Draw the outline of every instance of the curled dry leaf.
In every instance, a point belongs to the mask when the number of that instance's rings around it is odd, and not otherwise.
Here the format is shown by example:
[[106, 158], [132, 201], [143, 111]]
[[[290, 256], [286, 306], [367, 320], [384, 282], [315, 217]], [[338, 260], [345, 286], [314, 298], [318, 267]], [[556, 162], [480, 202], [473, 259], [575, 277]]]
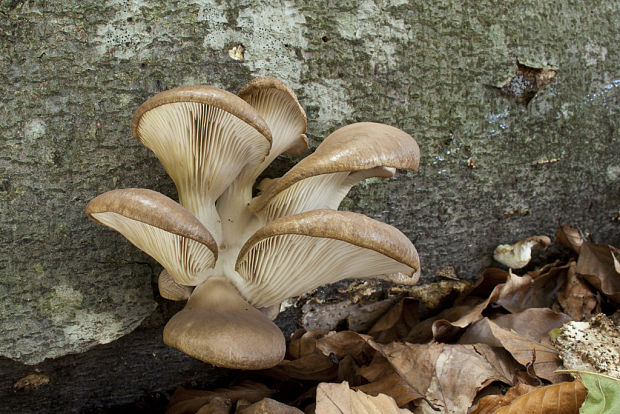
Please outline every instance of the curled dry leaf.
[[346, 381], [340, 384], [321, 383], [317, 388], [316, 407], [316, 414], [373, 414], [377, 413], [388, 414], [401, 414], [412, 413], [408, 409], [399, 409], [393, 398], [383, 394], [374, 397], [367, 395], [361, 391], [351, 390]]
[[419, 306], [419, 301], [412, 298], [403, 298], [388, 310], [372, 327], [368, 333], [378, 342], [383, 343], [387, 343], [398, 340], [404, 339], [415, 325], [419, 322], [418, 312]]
[[279, 402], [269, 398], [264, 399], [255, 403], [236, 411], [235, 414], [303, 414], [303, 411], [285, 404]]
[[212, 391], [194, 390], [189, 390], [182, 388], [178, 388], [170, 399], [169, 405], [166, 414], [178, 414], [195, 413], [200, 412], [203, 406], [212, 407], [211, 411], [206, 408], [202, 412], [215, 412], [216, 408], [221, 410], [225, 407], [230, 407], [239, 400], [243, 400], [255, 402], [272, 395], [275, 392], [265, 385], [260, 383], [249, 381], [245, 381], [238, 385], [224, 389], [217, 389]]
[[596, 294], [591, 289], [576, 273], [576, 262], [570, 261], [567, 273], [567, 280], [565, 286], [558, 293], [558, 302], [564, 313], [568, 314], [573, 320], [582, 321], [591, 318], [595, 313], [600, 312], [600, 304]]
[[620, 265], [616, 256], [620, 255], [620, 250], [612, 246], [604, 244], [598, 244], [589, 242], [585, 242], [581, 247], [579, 257], [577, 263], [576, 272], [581, 275], [590, 283], [616, 304], [620, 304]]
[[551, 244], [551, 239], [547, 236], [532, 236], [510, 245], [508, 244], [502, 244], [496, 247], [493, 258], [498, 262], [510, 268], [517, 269], [525, 267], [530, 261], [532, 256], [530, 251], [534, 248], [547, 249], [545, 248]]
[[500, 351], [499, 353], [487, 345], [481, 344], [477, 345], [421, 344], [394, 343], [386, 345], [375, 345], [379, 351], [390, 363], [396, 372], [410, 388], [420, 395], [424, 395], [426, 400], [439, 409], [446, 413], [464, 413], [470, 405], [478, 391], [494, 381], [500, 381], [508, 384], [512, 383], [512, 370], [513, 364], [509, 355]]
[[578, 254], [584, 241], [579, 231], [567, 225], [562, 225], [561, 229], [558, 229], [555, 235], [556, 237], [556, 242], [564, 246], [569, 248]]
[[529, 413], [552, 414], [578, 414], [581, 406], [586, 397], [587, 391], [581, 382], [577, 381], [565, 382], [542, 387], [517, 398], [509, 405], [501, 408], [494, 413], [497, 414], [516, 414]]
[[505, 348], [512, 356], [517, 361], [522, 365], [527, 367], [531, 367], [535, 375], [553, 382], [558, 382], [564, 380], [565, 376], [554, 372], [562, 365], [557, 350], [551, 345], [542, 343], [513, 331], [501, 327], [496, 323], [488, 318], [484, 318], [470, 327], [468, 329], [459, 340], [459, 343], [466, 344], [476, 344], [480, 343], [495, 347]]
[[424, 395], [416, 391], [406, 383], [394, 369], [388, 360], [377, 352], [370, 365], [362, 367], [358, 370], [358, 374], [365, 378], [369, 383], [355, 388], [371, 395], [386, 394], [394, 398], [399, 408], [412, 401], [424, 398]]
[[517, 384], [516, 386], [512, 387], [503, 395], [488, 395], [480, 399], [477, 404], [468, 411], [468, 414], [493, 414], [500, 408], [510, 404], [515, 399], [520, 396], [535, 390], [538, 388], [527, 384]]

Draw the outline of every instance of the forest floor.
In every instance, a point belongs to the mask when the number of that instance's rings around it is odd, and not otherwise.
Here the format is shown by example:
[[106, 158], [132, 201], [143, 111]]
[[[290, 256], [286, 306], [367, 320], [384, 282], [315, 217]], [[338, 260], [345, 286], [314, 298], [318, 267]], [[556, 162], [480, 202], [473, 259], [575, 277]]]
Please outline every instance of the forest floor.
[[610, 245], [594, 243], [575, 229], [565, 226], [556, 232], [555, 243], [567, 251], [566, 258], [529, 271], [490, 268], [449, 307], [428, 312], [415, 298], [403, 297], [366, 332], [314, 330], [299, 330], [291, 337], [284, 362], [269, 370], [240, 372], [226, 387], [209, 390], [177, 389], [172, 394], [154, 393], [133, 404], [99, 411], [109, 413], [165, 412], [169, 414], [194, 413], [429, 413], [481, 414], [538, 412], [559, 414], [620, 412], [620, 311], [620, 250]]

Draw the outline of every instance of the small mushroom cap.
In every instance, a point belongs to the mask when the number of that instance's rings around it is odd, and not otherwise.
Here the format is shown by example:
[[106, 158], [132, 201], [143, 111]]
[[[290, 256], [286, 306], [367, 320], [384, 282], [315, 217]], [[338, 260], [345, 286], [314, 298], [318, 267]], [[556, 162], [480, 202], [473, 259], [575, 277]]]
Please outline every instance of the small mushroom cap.
[[359, 278], [398, 273], [414, 278], [418, 275], [419, 259], [416, 249], [407, 237], [394, 227], [353, 212], [329, 210], [314, 210], [309, 212], [281, 218], [270, 223], [255, 233], [243, 246], [237, 258], [236, 271], [247, 281], [246, 286], [241, 287], [243, 295], [255, 306], [266, 307], [306, 292], [321, 285], [349, 278]]
[[223, 278], [210, 278], [194, 290], [185, 308], [170, 319], [164, 330], [164, 342], [199, 360], [223, 367], [238, 369], [267, 369], [277, 364], [283, 359], [286, 349], [284, 336], [278, 327], [264, 314], [246, 302], [228, 280]]
[[158, 279], [158, 289], [161, 296], [166, 299], [176, 301], [180, 301], [187, 300], [190, 296], [192, 292], [192, 287], [180, 284], [174, 281], [174, 280], [170, 274], [165, 268], [160, 273]]
[[134, 115], [132, 126], [134, 137], [155, 153], [177, 187], [181, 204], [197, 216], [209, 229], [219, 241], [219, 218], [214, 206], [215, 202], [243, 170], [261, 165], [270, 150], [272, 138], [269, 128], [258, 112], [244, 100], [235, 95], [217, 88], [205, 86], [190, 86], [177, 88], [157, 94], [140, 106]]
[[511, 245], [506, 244], [498, 245], [494, 252], [494, 259], [498, 262], [512, 269], [519, 269], [525, 267], [530, 261], [532, 257], [531, 252], [532, 248], [546, 249], [551, 243], [551, 239], [547, 236], [532, 236]]
[[[308, 141], [305, 133], [307, 122], [306, 113], [299, 103], [296, 95], [290, 87], [280, 80], [275, 78], [266, 77], [262, 78], [255, 78], [242, 87], [238, 93], [240, 97], [254, 106], [268, 124], [274, 136], [274, 141], [277, 137], [282, 141], [280, 150], [282, 154], [296, 155], [308, 150]], [[282, 131], [279, 135], [273, 131]]]
[[337, 207], [352, 185], [363, 179], [375, 176], [380, 177], [392, 177], [396, 168], [411, 170], [416, 170], [419, 165], [419, 148], [414, 138], [397, 128], [382, 124], [367, 122], [361, 122], [340, 128], [325, 139], [317, 148], [315, 152], [301, 161], [252, 201], [251, 209], [258, 214], [265, 216], [268, 220], [313, 209]]
[[166, 268], [177, 283], [191, 285], [199, 283], [202, 273], [207, 269], [213, 267], [217, 259], [217, 244], [207, 229], [187, 210], [171, 199], [155, 191], [144, 189], [129, 188], [109, 191], [91, 200], [86, 208], [86, 213], [89, 218], [121, 233], [134, 245], [150, 255]]

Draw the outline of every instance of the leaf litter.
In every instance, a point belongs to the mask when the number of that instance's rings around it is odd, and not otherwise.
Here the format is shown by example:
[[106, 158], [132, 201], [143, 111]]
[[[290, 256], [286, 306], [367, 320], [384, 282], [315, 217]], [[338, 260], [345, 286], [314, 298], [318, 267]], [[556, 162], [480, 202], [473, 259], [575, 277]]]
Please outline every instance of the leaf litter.
[[[441, 413], [498, 414], [531, 412], [560, 414], [617, 412], [620, 399], [620, 386], [616, 377], [618, 372], [590, 362], [606, 357], [612, 366], [620, 353], [620, 313], [614, 313], [620, 301], [620, 251], [613, 246], [591, 242], [577, 230], [564, 225], [555, 234], [555, 242], [569, 249], [573, 256], [518, 275], [510, 268], [490, 268], [450, 307], [429, 315], [415, 298], [404, 297], [375, 322], [367, 332], [314, 330], [298, 330], [290, 339], [285, 360], [272, 369], [255, 372], [241, 372], [228, 388], [206, 391], [178, 389], [170, 400], [167, 413], [318, 413]], [[532, 239], [547, 247], [550, 241], [546, 236], [537, 236], [514, 243], [512, 252]], [[575, 333], [575, 327], [606, 328], [599, 336], [593, 332]], [[520, 258], [511, 262], [525, 266]], [[580, 346], [588, 352], [579, 353]]]

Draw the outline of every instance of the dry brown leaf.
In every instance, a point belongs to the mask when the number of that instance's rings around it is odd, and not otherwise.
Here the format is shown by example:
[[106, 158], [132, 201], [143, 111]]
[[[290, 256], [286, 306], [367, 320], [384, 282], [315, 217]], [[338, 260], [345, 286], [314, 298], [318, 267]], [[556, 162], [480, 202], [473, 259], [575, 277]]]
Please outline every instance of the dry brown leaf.
[[433, 343], [429, 344], [417, 344], [393, 343], [386, 345], [376, 345], [380, 352], [392, 365], [397, 373], [410, 388], [427, 399], [431, 404], [447, 413], [463, 413], [470, 406], [477, 392], [493, 381], [500, 381], [511, 384], [512, 368], [513, 364], [508, 354], [501, 352], [497, 353], [487, 345], [454, 345]]
[[558, 266], [550, 268], [547, 272], [541, 274], [537, 272], [529, 273], [523, 276], [518, 276], [510, 272], [509, 278], [505, 284], [498, 286], [502, 289], [496, 303], [510, 312], [515, 313], [531, 308], [537, 308], [550, 307], [553, 303], [555, 299], [557, 291], [566, 283], [566, 275], [568, 266]]
[[564, 313], [570, 315], [572, 319], [579, 321], [589, 319], [595, 314], [600, 312], [600, 304], [596, 294], [590, 288], [576, 273], [576, 262], [572, 261], [569, 264], [566, 284], [562, 290], [558, 292], [558, 302]]
[[383, 394], [381, 394], [375, 397], [367, 395], [361, 391], [351, 390], [347, 382], [339, 384], [322, 383], [317, 387], [316, 408], [316, 414], [402, 414], [412, 413], [408, 410], [398, 408], [393, 398]]
[[194, 413], [197, 414], [229, 414], [232, 408], [232, 401], [229, 399], [224, 397], [216, 396], [210, 400]]
[[531, 308], [519, 313], [503, 315], [493, 318], [492, 321], [502, 328], [516, 333], [532, 340], [552, 346], [550, 334], [548, 333], [552, 330], [560, 327], [572, 319], [566, 314], [556, 312], [548, 308]]
[[577, 414], [587, 395], [587, 390], [578, 380], [571, 382], [565, 382], [542, 387], [517, 398], [509, 405], [501, 408], [494, 413], [496, 414], [517, 414], [528, 413], [551, 414]]
[[248, 406], [236, 411], [235, 414], [303, 414], [303, 411], [285, 404], [279, 402], [269, 398], [265, 398], [265, 399]]
[[316, 352], [316, 341], [330, 332], [327, 330], [319, 329], [308, 332], [302, 329], [300, 329], [294, 333], [287, 349], [287, 359], [297, 359]]
[[244, 381], [240, 385], [231, 387], [226, 389], [217, 389], [212, 391], [194, 390], [189, 390], [181, 388], [177, 389], [171, 398], [166, 414], [192, 414], [196, 413], [204, 406], [212, 402], [213, 410], [217, 407], [232, 406], [236, 401], [243, 399], [251, 402], [255, 402], [272, 395], [275, 392], [263, 384], [250, 381]]
[[378, 343], [387, 343], [404, 339], [415, 325], [419, 322], [418, 310], [419, 306], [419, 301], [412, 298], [403, 298], [379, 319], [368, 332]]
[[555, 236], [558, 243], [573, 250], [574, 252], [579, 253], [582, 245], [584, 241], [579, 231], [567, 225], [562, 225], [562, 227], [556, 232]]
[[273, 377], [285, 380], [291, 378], [303, 380], [326, 381], [336, 380], [338, 372], [338, 364], [327, 356], [318, 351], [312, 354], [306, 355], [298, 359], [292, 360], [285, 360], [281, 362], [276, 366], [263, 372], [266, 374]]
[[620, 250], [612, 246], [604, 244], [599, 244], [588, 242], [584, 242], [581, 248], [577, 263], [576, 272], [584, 277], [590, 283], [616, 304], [620, 304], [620, 273], [616, 268], [617, 260], [615, 256], [620, 254]]
[[516, 386], [512, 387], [503, 395], [488, 395], [480, 399], [477, 404], [468, 411], [468, 414], [494, 414], [499, 408], [509, 404], [518, 397], [538, 388], [527, 384], [517, 384]]
[[564, 380], [565, 375], [554, 373], [561, 365], [557, 350], [553, 346], [541, 343], [510, 330], [504, 329], [488, 318], [485, 318], [480, 321], [470, 326], [460, 339], [458, 343], [467, 344], [486, 344], [493, 347], [500, 347], [506, 349], [512, 356], [517, 361], [524, 366], [531, 367], [535, 375], [553, 382], [558, 382]]
[[368, 345], [368, 341], [372, 339], [370, 336], [357, 333], [353, 331], [342, 331], [340, 332], [330, 332], [324, 336], [316, 340], [316, 348], [326, 356], [334, 355], [339, 358], [349, 355], [356, 359], [358, 361], [362, 360], [369, 353], [374, 354], [372, 348]]
[[386, 394], [393, 398], [398, 406], [401, 407], [410, 402], [416, 400], [423, 398], [424, 396], [412, 389], [397, 373], [392, 370], [389, 374], [380, 378], [373, 382], [354, 388], [374, 397], [380, 394]]
[[358, 374], [365, 378], [369, 383], [355, 388], [371, 395], [375, 396], [381, 393], [389, 395], [394, 398], [398, 406], [402, 406], [410, 402], [425, 397], [407, 385], [401, 377], [394, 370], [394, 369], [387, 359], [377, 352], [370, 365], [362, 367], [358, 370]]

